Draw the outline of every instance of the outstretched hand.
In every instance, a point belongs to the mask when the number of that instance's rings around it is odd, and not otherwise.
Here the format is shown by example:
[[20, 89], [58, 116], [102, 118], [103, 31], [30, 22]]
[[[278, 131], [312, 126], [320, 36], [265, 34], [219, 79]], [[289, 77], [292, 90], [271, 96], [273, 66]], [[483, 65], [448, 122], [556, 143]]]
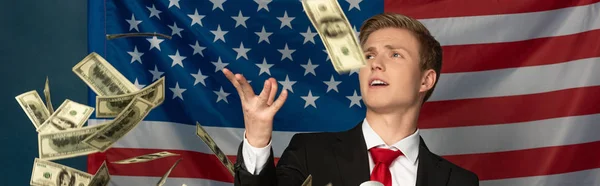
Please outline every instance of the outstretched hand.
[[260, 94], [256, 95], [248, 82], [242, 74], [235, 74], [226, 68], [225, 67], [222, 71], [238, 92], [240, 98], [243, 111], [245, 127], [246, 129], [246, 137], [251, 145], [258, 148], [266, 146], [269, 142], [272, 134], [273, 124], [273, 120], [276, 113], [283, 105], [287, 97], [287, 90], [284, 89], [276, 100], [275, 99], [278, 87], [277, 83], [274, 78], [270, 78], [264, 82], [264, 86]]

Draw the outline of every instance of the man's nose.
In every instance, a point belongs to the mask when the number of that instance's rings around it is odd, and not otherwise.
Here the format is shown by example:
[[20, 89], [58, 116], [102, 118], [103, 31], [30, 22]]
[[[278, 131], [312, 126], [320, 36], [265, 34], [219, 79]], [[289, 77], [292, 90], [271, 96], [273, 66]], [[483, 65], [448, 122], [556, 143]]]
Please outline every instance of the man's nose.
[[371, 64], [370, 62], [371, 70], [373, 71], [378, 70], [385, 71], [385, 66], [381, 58], [376, 57], [374, 60], [373, 58]]

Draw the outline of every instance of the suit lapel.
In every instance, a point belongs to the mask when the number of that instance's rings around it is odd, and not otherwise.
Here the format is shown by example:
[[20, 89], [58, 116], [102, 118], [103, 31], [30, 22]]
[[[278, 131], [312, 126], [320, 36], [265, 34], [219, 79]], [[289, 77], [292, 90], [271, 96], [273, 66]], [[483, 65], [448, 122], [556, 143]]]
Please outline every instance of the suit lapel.
[[341, 179], [345, 186], [356, 186], [370, 179], [368, 154], [366, 144], [362, 133], [361, 122], [351, 130], [337, 134], [337, 142], [333, 144], [332, 149], [335, 155], [335, 159], [340, 173]]
[[419, 153], [419, 164], [417, 172], [416, 186], [446, 186], [451, 170], [449, 167], [440, 165], [441, 159], [440, 159], [431, 153], [425, 144], [422, 138], [420, 138]]

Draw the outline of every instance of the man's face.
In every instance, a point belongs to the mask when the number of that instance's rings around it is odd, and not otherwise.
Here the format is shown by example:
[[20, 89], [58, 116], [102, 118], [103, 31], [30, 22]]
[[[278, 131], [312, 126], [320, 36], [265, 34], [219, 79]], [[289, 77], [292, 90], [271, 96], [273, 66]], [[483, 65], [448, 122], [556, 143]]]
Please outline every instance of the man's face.
[[405, 107], [410, 105], [419, 104], [419, 94], [421, 87], [421, 76], [419, 50], [419, 45], [418, 41], [408, 30], [396, 28], [384, 28], [371, 33], [362, 47], [364, 51], [364, 55], [367, 60], [367, 65], [360, 70], [359, 77], [361, 92], [363, 100], [368, 108], [376, 112], [388, 112], [394, 109]]

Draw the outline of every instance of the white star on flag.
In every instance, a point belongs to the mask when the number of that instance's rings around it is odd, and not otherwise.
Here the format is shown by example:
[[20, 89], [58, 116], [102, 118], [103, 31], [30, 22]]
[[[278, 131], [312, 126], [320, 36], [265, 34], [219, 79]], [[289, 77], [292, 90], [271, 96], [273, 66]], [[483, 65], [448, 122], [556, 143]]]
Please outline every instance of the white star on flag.
[[330, 81], [323, 81], [323, 83], [325, 83], [328, 87], [326, 93], [327, 93], [332, 90], [333, 90], [337, 92], [339, 92], [337, 86], [343, 81], [335, 81], [334, 77], [333, 76], [332, 74]]
[[362, 96], [358, 96], [356, 91], [355, 89], [353, 96], [346, 96], [351, 102], [349, 108], [350, 108], [354, 105], [356, 105], [360, 107], [362, 107], [360, 102], [362, 98]]
[[281, 25], [280, 28], [284, 28], [282, 27], [287, 26], [291, 29], [293, 29], [291, 25], [291, 21], [295, 19], [295, 17], [288, 17], [287, 12], [288, 11], [284, 11], [284, 16], [282, 17], [276, 17], [281, 21]]
[[224, 92], [222, 87], [221, 86], [219, 91], [213, 91], [218, 97], [217, 96], [217, 101], [216, 101], [217, 103], [222, 100], [226, 102], [227, 103], [228, 103], [227, 96], [231, 93]]
[[263, 42], [261, 41], [266, 41], [269, 45], [270, 43], [269, 39], [268, 37], [272, 34], [274, 33], [270, 32], [266, 32], [265, 27], [264, 29], [264, 25], [261, 32], [254, 32], [259, 36], [259, 40], [258, 43]]
[[246, 23], [245, 21], [249, 19], [249, 17], [244, 17], [242, 14], [241, 10], [240, 9], [238, 16], [236, 17], [232, 16], [232, 17], [236, 22], [235, 28], [236, 28], [241, 25], [242, 26], [246, 28], [247, 28]]
[[213, 41], [214, 42], [216, 42], [218, 40], [223, 40], [221, 41], [226, 42], [224, 36], [224, 35], [228, 33], [228, 31], [222, 31], [220, 27], [220, 25], [218, 25], [218, 27], [216, 31], [211, 31], [213, 30], [209, 31], [215, 35], [215, 37]]
[[192, 50], [194, 50], [192, 55], [198, 54], [202, 56], [203, 58], [204, 56], [202, 51], [207, 48], [205, 47], [200, 46], [198, 41], [196, 41], [195, 45], [190, 45], [192, 44], [188, 45], [194, 49]]
[[157, 80], [161, 78], [162, 74], [164, 74], [164, 72], [160, 72], [157, 68], [156, 64], [154, 70], [149, 70], [149, 71], [152, 75], [153, 76], [152, 81], [153, 81]]
[[136, 78], [134, 82], [134, 87], [135, 85], [138, 89], [142, 89], [147, 85], [139, 84], [138, 79], [139, 78]]
[[244, 48], [243, 43], [244, 42], [240, 43], [240, 47], [238, 48], [233, 48], [237, 53], [236, 60], [240, 58], [240, 57], [244, 57], [247, 61], [248, 59], [247, 52], [248, 52], [252, 49], [250, 48]]
[[132, 58], [130, 63], [132, 63], [136, 61], [138, 61], [141, 65], [142, 63], [141, 56], [145, 53], [142, 53], [137, 50], [137, 46], [134, 46], [134, 51], [132, 52], [127, 52]]
[[358, 9], [360, 12], [360, 8], [359, 4], [363, 1], [361, 0], [346, 0], [350, 5], [348, 11], [352, 10], [354, 8]]
[[184, 100], [182, 93], [186, 91], [186, 89], [183, 89], [179, 87], [178, 82], [176, 82], [176, 86], [173, 88], [168, 88], [173, 92], [173, 96], [172, 99], [175, 99], [177, 97], [181, 99], [182, 100]]
[[130, 31], [134, 29], [139, 32], [138, 25], [143, 21], [139, 21], [135, 19], [134, 14], [132, 14], [131, 19], [127, 20], [126, 18], [127, 23], [130, 25], [129, 30]]
[[210, 0], [211, 3], [213, 3], [213, 9], [212, 7], [213, 12], [216, 8], [222, 9], [220, 10], [224, 11], [223, 4], [226, 0]]
[[316, 68], [320, 65], [313, 65], [310, 59], [308, 59], [308, 63], [306, 65], [302, 64], [301, 65], [305, 70], [304, 76], [305, 74], [305, 76], [309, 73], [310, 73], [316, 76], [315, 68]]
[[286, 77], [284, 81], [278, 81], [282, 86], [282, 90], [286, 89], [290, 92], [293, 93], [293, 89], [292, 86], [297, 82], [295, 81], [290, 81], [288, 75], [286, 75]]
[[315, 43], [314, 37], [318, 34], [315, 32], [311, 32], [310, 26], [308, 27], [306, 32], [301, 32], [300, 34], [304, 37], [304, 41], [303, 44], [304, 44], [310, 41], [310, 43], [311, 41], [314, 45]]
[[179, 4], [179, 0], [169, 0], [169, 4], [168, 8], [172, 8], [170, 7], [175, 6], [178, 8], [180, 8]]
[[285, 58], [289, 58], [292, 62], [293, 60], [293, 59], [291, 55], [294, 51], [295, 53], [295, 49], [289, 49], [287, 44], [286, 42], [284, 49], [278, 49], [278, 50], [282, 55], [281, 60], [282, 62]]
[[148, 50], [153, 50], [151, 49], [156, 48], [160, 51], [161, 51], [160, 44], [165, 40], [163, 39], [158, 39], [157, 36], [154, 36], [150, 39], [146, 39], [150, 42], [150, 49]]
[[206, 16], [202, 15], [199, 15], [197, 10], [196, 8], [194, 14], [188, 14], [188, 17], [192, 19], [190, 27], [191, 26], [193, 26], [195, 24], [200, 24], [198, 25], [203, 26], [202, 21], [202, 19]]
[[175, 34], [178, 35], [179, 37], [183, 37], [181, 35], [181, 31], [183, 31], [183, 29], [178, 27], [177, 26], [175, 21], [173, 25], [174, 26], [168, 25], [168, 27], [172, 30], [171, 35], [174, 36]]
[[304, 108], [308, 107], [310, 105], [314, 107], [315, 108], [317, 108], [316, 103], [315, 101], [320, 97], [318, 96], [313, 96], [311, 92], [311, 91], [310, 89], [307, 96], [301, 96], [301, 98], [305, 100], [305, 104]]
[[152, 7], [145, 7], [150, 11], [150, 15], [149, 18], [152, 18], [154, 16], [158, 18], [160, 21], [160, 17], [159, 14], [163, 11], [160, 11], [156, 9], [154, 4], [153, 3]]
[[255, 1], [258, 5], [258, 7], [257, 12], [261, 10], [262, 9], [266, 9], [264, 10], [269, 11], [268, 5], [271, 1], [272, 3], [272, 0], [254, 0], [254, 3]]
[[356, 68], [355, 69], [351, 69], [348, 75], [350, 76], [355, 73], [358, 74], [359, 74], [360, 69]]
[[327, 57], [326, 60], [327, 61], [329, 61], [330, 60], [329, 55], [326, 49], [323, 49], [323, 52], [325, 52]]
[[266, 74], [271, 75], [270, 73], [270, 69], [273, 65], [274, 64], [269, 64], [266, 62], [266, 58], [263, 58], [263, 60], [262, 64], [254, 64], [260, 68], [259, 76], [263, 73], [268, 73]]
[[170, 67], [174, 67], [175, 65], [179, 65], [183, 68], [184, 67], [182, 62], [184, 62], [182, 61], [188, 57], [182, 56], [180, 56], [178, 51], [177, 49], [175, 55], [168, 55], [172, 60], [172, 66]]
[[225, 68], [228, 64], [229, 63], [223, 63], [220, 58], [221, 57], [219, 57], [217, 62], [210, 62], [215, 65], [215, 72], [219, 71]]
[[193, 74], [192, 72], [191, 77], [192, 75], [195, 79], [193, 86], [194, 84], [194, 86], [199, 83], [202, 83], [202, 85], [206, 86], [205, 82], [204, 80], [209, 76], [206, 76], [202, 74], [200, 69], [198, 69], [198, 73], [197, 74]]

